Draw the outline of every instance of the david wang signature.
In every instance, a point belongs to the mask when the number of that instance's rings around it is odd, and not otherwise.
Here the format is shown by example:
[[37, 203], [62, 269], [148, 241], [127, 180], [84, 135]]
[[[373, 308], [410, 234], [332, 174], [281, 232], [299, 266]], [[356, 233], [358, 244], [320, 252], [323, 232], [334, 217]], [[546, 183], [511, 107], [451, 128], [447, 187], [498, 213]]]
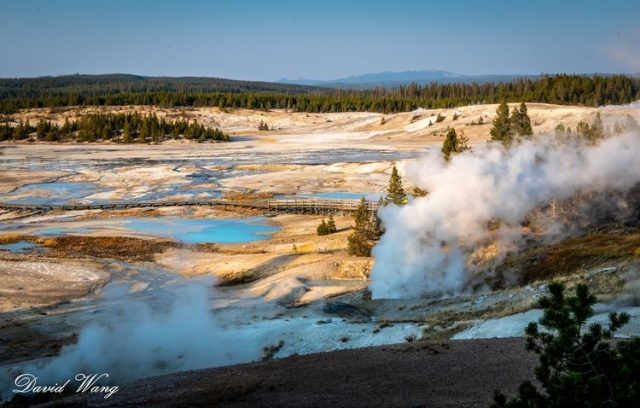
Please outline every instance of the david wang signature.
[[[67, 379], [63, 384], [47, 385], [38, 385], [38, 377], [32, 374], [25, 373], [16, 377], [14, 383], [17, 388], [13, 389], [12, 392], [18, 394], [23, 394], [32, 393], [36, 394], [55, 393], [63, 393], [68, 385], [71, 383], [71, 379]], [[110, 375], [106, 373], [98, 374], [88, 374], [78, 373], [74, 378], [78, 385], [74, 393], [81, 393], [104, 394], [104, 399], [107, 399], [119, 391], [119, 387], [115, 385], [111, 386], [101, 385], [97, 385], [98, 381], [103, 378], [107, 379]]]

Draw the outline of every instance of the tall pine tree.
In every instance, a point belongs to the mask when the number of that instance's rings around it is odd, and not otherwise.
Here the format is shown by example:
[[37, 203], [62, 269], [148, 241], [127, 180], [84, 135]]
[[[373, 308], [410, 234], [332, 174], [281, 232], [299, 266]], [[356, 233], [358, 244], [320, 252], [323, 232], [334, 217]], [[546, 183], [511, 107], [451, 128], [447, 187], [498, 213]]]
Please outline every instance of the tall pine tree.
[[510, 145], [512, 141], [512, 137], [510, 129], [509, 108], [504, 98], [499, 105], [496, 111], [496, 117], [493, 122], [493, 127], [490, 132], [491, 136], [492, 136], [491, 140], [501, 142], [506, 146]]
[[397, 169], [394, 164], [390, 178], [389, 183], [387, 190], [386, 203], [393, 203], [397, 205], [402, 205], [407, 203], [407, 197], [402, 185], [402, 180]]
[[529, 138], [533, 135], [533, 132], [530, 119], [528, 115], [526, 104], [522, 102], [519, 109], [514, 108], [510, 119], [510, 130], [512, 138], [522, 137]]
[[444, 142], [443, 140], [442, 150], [441, 150], [445, 160], [449, 160], [452, 154], [456, 152], [457, 140], [457, 134], [454, 128], [452, 128], [447, 132]]
[[371, 251], [373, 247], [373, 242], [377, 236], [376, 226], [367, 208], [366, 202], [364, 197], [362, 197], [359, 205], [354, 214], [355, 224], [353, 232], [348, 238], [348, 249], [350, 254], [358, 256], [371, 256]]

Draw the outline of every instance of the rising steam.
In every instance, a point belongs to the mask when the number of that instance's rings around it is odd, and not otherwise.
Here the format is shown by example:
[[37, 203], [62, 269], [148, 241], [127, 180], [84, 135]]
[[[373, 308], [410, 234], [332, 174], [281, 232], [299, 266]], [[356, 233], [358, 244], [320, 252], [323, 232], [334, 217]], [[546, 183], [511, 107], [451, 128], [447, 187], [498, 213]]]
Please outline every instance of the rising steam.
[[[242, 328], [232, 329], [224, 327], [210, 311], [207, 285], [187, 282], [184, 287], [175, 288], [176, 299], [168, 309], [160, 312], [144, 302], [126, 297], [124, 301], [118, 302], [112, 307], [104, 306], [102, 321], [98, 316], [96, 322], [83, 329], [77, 343], [62, 348], [60, 355], [42, 363], [30, 362], [4, 373], [0, 372], [0, 379], [4, 386], [11, 387], [16, 374], [27, 373], [35, 375], [41, 384], [62, 383], [65, 379], [72, 378], [78, 373], [109, 373], [109, 380], [117, 384], [139, 378], [185, 370], [226, 365], [258, 359], [262, 353], [255, 338], [242, 332]], [[7, 398], [11, 397], [10, 389], [0, 389], [0, 394]]]
[[[407, 178], [430, 193], [427, 197], [416, 199], [404, 207], [389, 206], [380, 210], [379, 214], [385, 226], [386, 230], [373, 252], [376, 262], [372, 272], [370, 289], [374, 298], [391, 298], [414, 297], [426, 294], [451, 295], [468, 290], [473, 274], [478, 271], [469, 260], [473, 251], [491, 239], [501, 249], [512, 247], [522, 238], [521, 223], [532, 210], [554, 199], [563, 200], [575, 194], [629, 189], [640, 181], [640, 134], [629, 132], [602, 140], [595, 146], [578, 143], [560, 143], [551, 136], [540, 136], [531, 141], [525, 141], [507, 149], [498, 144], [490, 143], [460, 154], [446, 164], [436, 151], [406, 167]], [[494, 220], [500, 221], [498, 230], [490, 231], [488, 223]]]

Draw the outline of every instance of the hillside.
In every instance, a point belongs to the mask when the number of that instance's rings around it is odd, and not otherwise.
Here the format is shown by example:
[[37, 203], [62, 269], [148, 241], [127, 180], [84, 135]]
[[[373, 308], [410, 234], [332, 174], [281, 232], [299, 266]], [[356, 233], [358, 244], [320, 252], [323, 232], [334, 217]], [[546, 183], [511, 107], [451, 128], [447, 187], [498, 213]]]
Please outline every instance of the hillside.
[[96, 96], [123, 93], [166, 92], [201, 93], [218, 92], [229, 92], [233, 93], [252, 92], [256, 93], [265, 92], [292, 94], [308, 93], [322, 90], [318, 88], [301, 85], [204, 77], [155, 77], [126, 74], [116, 74], [86, 75], [77, 74], [73, 75], [51, 76], [28, 78], [0, 78], [0, 99], [13, 98], [24, 98], [45, 95], [51, 96], [72, 94]]

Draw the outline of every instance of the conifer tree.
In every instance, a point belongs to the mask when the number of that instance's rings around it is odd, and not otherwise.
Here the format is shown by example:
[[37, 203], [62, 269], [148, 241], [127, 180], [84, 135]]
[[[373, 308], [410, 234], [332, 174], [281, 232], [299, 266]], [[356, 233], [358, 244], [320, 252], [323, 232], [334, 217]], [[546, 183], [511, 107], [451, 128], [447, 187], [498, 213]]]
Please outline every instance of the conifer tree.
[[334, 218], [332, 214], [330, 214], [326, 225], [327, 225], [327, 227], [329, 234], [333, 234], [333, 233], [337, 232], [337, 229]]
[[628, 340], [612, 341], [615, 332], [629, 322], [630, 316], [626, 313], [610, 312], [608, 325], [588, 322], [594, 313], [594, 306], [597, 300], [585, 284], [578, 284], [574, 296], [565, 296], [563, 284], [553, 283], [548, 286], [549, 294], [538, 302], [544, 313], [539, 322], [543, 330], [534, 321], [526, 328], [527, 340], [527, 349], [539, 355], [539, 364], [535, 370], [536, 384], [526, 381], [520, 385], [518, 396], [510, 401], [500, 391], [495, 394], [493, 407], [502, 408], [593, 407], [637, 407], [640, 395], [640, 338], [633, 338]]
[[604, 130], [604, 126], [601, 117], [600, 112], [598, 112], [591, 126], [590, 137], [591, 141], [594, 142], [597, 140], [604, 138], [605, 134]]
[[587, 141], [592, 144], [594, 144], [600, 139], [604, 138], [605, 135], [603, 123], [601, 119], [600, 113], [598, 112], [595, 118], [590, 127], [584, 120], [579, 122], [576, 128], [576, 132], [579, 136]]
[[530, 138], [533, 134], [530, 119], [528, 115], [526, 104], [522, 102], [519, 109], [515, 108], [512, 111], [510, 119], [510, 127], [511, 137], [514, 139], [520, 137]]
[[519, 124], [519, 132], [520, 136], [529, 137], [533, 135], [533, 131], [530, 118], [528, 115], [528, 110], [526, 104], [523, 102], [521, 102], [519, 114], [520, 121]]
[[464, 151], [471, 149], [470, 145], [469, 144], [469, 138], [465, 135], [463, 131], [461, 131], [458, 135], [457, 133], [456, 153], [461, 153]]
[[457, 135], [455, 129], [451, 128], [447, 133], [441, 149], [443, 155], [445, 160], [449, 160], [452, 154], [456, 152], [457, 139]]
[[123, 142], [126, 143], [131, 143], [132, 141], [132, 137], [129, 122], [126, 118], [123, 127]]
[[462, 132], [459, 136], [454, 128], [449, 129], [443, 142], [442, 151], [444, 158], [448, 161], [453, 153], [460, 153], [466, 150], [470, 149], [469, 143], [469, 139]]
[[496, 111], [496, 117], [493, 122], [493, 127], [490, 132], [492, 138], [491, 140], [500, 142], [506, 146], [510, 146], [512, 141], [512, 137], [510, 129], [509, 108], [504, 98], [499, 105]]
[[328, 235], [329, 233], [327, 224], [324, 218], [321, 221], [321, 222], [317, 228], [317, 235], [321, 236]]
[[366, 202], [364, 197], [362, 197], [359, 206], [354, 214], [355, 224], [353, 232], [348, 238], [348, 249], [350, 254], [358, 256], [370, 256], [376, 234], [374, 230], [374, 224], [369, 213], [366, 206]]
[[387, 190], [386, 203], [393, 203], [397, 205], [402, 205], [407, 203], [407, 197], [402, 185], [402, 180], [397, 169], [394, 164], [392, 171], [389, 182]]
[[5, 122], [0, 133], [0, 141], [3, 141], [11, 139], [13, 134], [13, 131], [7, 119]]
[[61, 129], [61, 132], [65, 135], [69, 135], [72, 131], [72, 127], [69, 121], [68, 117], [65, 117], [65, 120], [63, 125]]

